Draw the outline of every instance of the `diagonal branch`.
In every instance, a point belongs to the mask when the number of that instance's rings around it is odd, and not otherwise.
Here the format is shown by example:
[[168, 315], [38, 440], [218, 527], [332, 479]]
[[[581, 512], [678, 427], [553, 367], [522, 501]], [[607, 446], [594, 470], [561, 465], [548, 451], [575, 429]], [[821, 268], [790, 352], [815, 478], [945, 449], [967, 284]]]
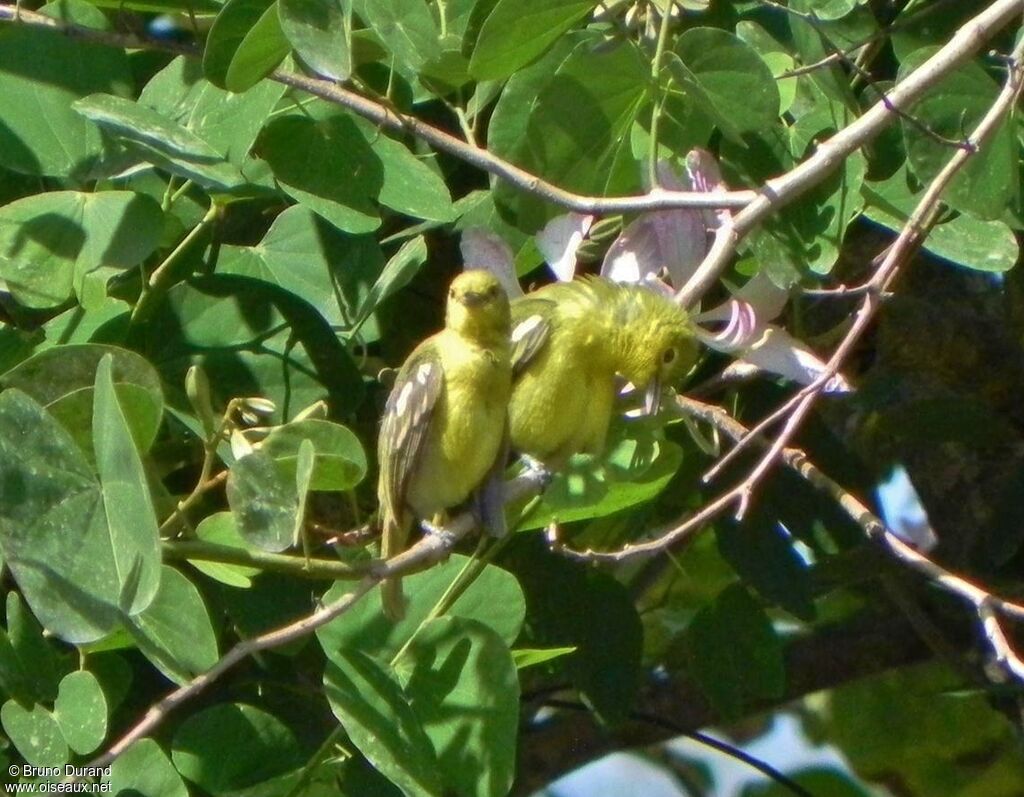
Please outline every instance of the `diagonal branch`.
[[[277, 647], [308, 635], [346, 612], [385, 578], [417, 572], [448, 556], [457, 542], [473, 530], [477, 524], [472, 512], [465, 512], [452, 520], [446, 528], [425, 536], [409, 549], [384, 562], [354, 585], [351, 590], [336, 601], [322, 606], [306, 617], [237, 644], [210, 668], [150, 706], [143, 717], [102, 754], [89, 763], [94, 767], [107, 767], [136, 741], [153, 732], [174, 709], [196, 696], [242, 660], [258, 652]], [[542, 478], [531, 470], [506, 485], [505, 501], [510, 502], [536, 494], [542, 487]]]
[[1024, 11], [1024, 0], [998, 0], [963, 25], [946, 45], [898, 84], [862, 116], [819, 146], [813, 155], [785, 174], [769, 180], [760, 190], [757, 198], [717, 231], [711, 250], [688, 282], [680, 291], [677, 300], [684, 306], [692, 305], [711, 287], [729, 264], [739, 242], [769, 215], [819, 183], [842, 164], [844, 159], [876, 136], [897, 118], [896, 110], [906, 110], [940, 79], [973, 56], [995, 33]]

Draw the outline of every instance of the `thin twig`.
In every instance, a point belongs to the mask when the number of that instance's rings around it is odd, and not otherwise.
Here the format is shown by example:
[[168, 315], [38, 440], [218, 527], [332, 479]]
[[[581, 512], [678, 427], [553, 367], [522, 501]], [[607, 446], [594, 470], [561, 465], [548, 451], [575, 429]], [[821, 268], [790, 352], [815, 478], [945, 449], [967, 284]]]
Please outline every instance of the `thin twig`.
[[[196, 696], [236, 664], [255, 653], [277, 647], [306, 636], [344, 613], [384, 579], [419, 571], [449, 555], [456, 543], [477, 526], [472, 512], [466, 512], [454, 518], [446, 528], [425, 536], [407, 550], [384, 562], [376, 562], [370, 571], [344, 596], [301, 619], [237, 644], [213, 666], [153, 704], [140, 720], [103, 753], [91, 762], [89, 766], [102, 767], [110, 765], [134, 742], [152, 733], [174, 709]], [[505, 502], [515, 501], [540, 492], [542, 479], [530, 470], [506, 485]]]
[[1020, 39], [1013, 51], [1006, 81], [998, 96], [966, 141], [966, 146], [953, 154], [939, 173], [931, 182], [881, 264], [869, 282], [871, 288], [866, 293], [852, 325], [833, 354], [824, 371], [814, 382], [812, 390], [806, 390], [789, 415], [783, 428], [767, 452], [744, 481], [744, 493], [736, 517], [743, 517], [755, 487], [770, 469], [779, 454], [793, 438], [824, 388], [827, 380], [838, 373], [843, 363], [867, 328], [881, 304], [880, 295], [894, 279], [897, 273], [922, 243], [930, 228], [942, 211], [942, 196], [956, 175], [995, 131], [1014, 104], [1024, 83], [1024, 38]]
[[[647, 712], [634, 711], [630, 715], [631, 719], [670, 731], [680, 736], [685, 737], [736, 760], [759, 772], [800, 797], [815, 797], [809, 791], [766, 762], [733, 745], [701, 732], [689, 730], [669, 719]], [[546, 699], [542, 703], [551, 708], [567, 710], [589, 712], [589, 708], [583, 704], [575, 701], [559, 699]]]
[[867, 112], [819, 146], [810, 157], [782, 176], [768, 180], [754, 201], [717, 229], [711, 249], [704, 260], [677, 295], [677, 301], [684, 306], [692, 305], [715, 284], [719, 276], [728, 266], [739, 242], [771, 213], [800, 196], [838, 168], [847, 157], [877, 135], [896, 118], [892, 108], [907, 109], [941, 78], [968, 60], [998, 31], [1024, 10], [1024, 0], [997, 0], [962, 26], [949, 42], [917, 69], [901, 81]]

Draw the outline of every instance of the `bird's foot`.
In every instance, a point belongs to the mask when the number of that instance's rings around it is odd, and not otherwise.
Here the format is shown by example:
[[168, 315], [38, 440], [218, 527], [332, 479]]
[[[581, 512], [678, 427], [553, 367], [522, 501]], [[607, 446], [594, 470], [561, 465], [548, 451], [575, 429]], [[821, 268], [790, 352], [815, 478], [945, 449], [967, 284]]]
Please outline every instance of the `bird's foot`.
[[540, 483], [541, 489], [546, 489], [550, 484], [553, 479], [553, 474], [541, 461], [531, 456], [521, 453], [520, 458], [528, 472]]

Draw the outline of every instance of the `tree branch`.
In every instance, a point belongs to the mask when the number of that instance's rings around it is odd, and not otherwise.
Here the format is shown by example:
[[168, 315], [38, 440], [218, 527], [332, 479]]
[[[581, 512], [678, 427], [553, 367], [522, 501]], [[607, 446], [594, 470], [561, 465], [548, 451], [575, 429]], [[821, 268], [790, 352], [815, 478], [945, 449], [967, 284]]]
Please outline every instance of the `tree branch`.
[[[277, 647], [306, 636], [346, 612], [385, 578], [417, 572], [448, 556], [457, 542], [476, 527], [476, 520], [471, 512], [464, 512], [453, 519], [445, 529], [425, 536], [404, 552], [384, 562], [379, 562], [347, 593], [336, 601], [321, 607], [306, 617], [237, 644], [211, 667], [184, 685], [169, 693], [149, 708], [141, 719], [101, 755], [94, 759], [88, 766], [103, 767], [110, 765], [134, 742], [153, 732], [171, 711], [197, 695], [235, 665], [255, 653]], [[531, 470], [506, 485], [505, 501], [511, 502], [536, 494], [542, 487], [543, 479]]]
[[872, 139], [897, 118], [896, 110], [906, 110], [945, 75], [968, 60], [998, 31], [1024, 10], [1024, 0], [998, 0], [963, 25], [946, 45], [917, 69], [901, 81], [866, 113], [819, 146], [812, 156], [784, 175], [768, 180], [759, 192], [757, 198], [717, 230], [711, 250], [676, 298], [683, 306], [692, 305], [711, 287], [729, 264], [739, 242], [771, 213], [792, 201], [817, 184], [843, 163], [844, 159]]

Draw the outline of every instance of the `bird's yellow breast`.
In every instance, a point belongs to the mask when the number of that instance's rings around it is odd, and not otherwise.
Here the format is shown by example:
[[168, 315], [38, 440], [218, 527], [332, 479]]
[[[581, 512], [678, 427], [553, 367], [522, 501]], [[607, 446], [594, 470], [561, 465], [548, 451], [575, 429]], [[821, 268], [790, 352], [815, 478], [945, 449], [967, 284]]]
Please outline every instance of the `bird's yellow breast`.
[[473, 344], [450, 330], [445, 330], [438, 334], [437, 346], [444, 375], [444, 384], [434, 409], [428, 437], [407, 493], [407, 502], [418, 517], [429, 517], [437, 512], [465, 501], [471, 492], [484, 478], [498, 456], [505, 430], [507, 406], [511, 390], [511, 371], [507, 352], [502, 356], [493, 350]]
[[517, 380], [509, 408], [511, 437], [517, 450], [534, 456], [553, 468], [559, 468], [574, 453], [600, 454], [603, 450], [606, 435], [613, 411], [615, 392], [615, 371], [604, 362], [595, 348], [579, 338], [573, 339], [570, 329], [553, 329], [551, 340], [535, 361]]

